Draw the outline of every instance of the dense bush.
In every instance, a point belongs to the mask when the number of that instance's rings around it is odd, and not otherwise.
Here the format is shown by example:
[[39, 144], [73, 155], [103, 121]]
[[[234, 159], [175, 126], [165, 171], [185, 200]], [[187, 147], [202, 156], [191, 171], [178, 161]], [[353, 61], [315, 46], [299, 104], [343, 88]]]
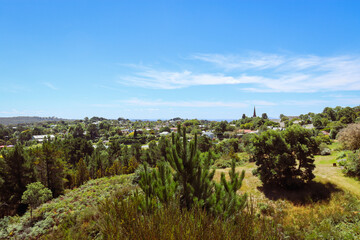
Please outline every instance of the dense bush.
[[338, 135], [338, 140], [342, 143], [345, 148], [351, 150], [355, 150], [360, 149], [360, 123], [355, 123], [357, 124], [351, 124], [346, 127], [347, 128], [342, 129]]
[[360, 150], [358, 150], [355, 152], [348, 153], [347, 159], [343, 164], [344, 167], [343, 170], [347, 175], [356, 177], [360, 177]]
[[286, 188], [295, 187], [307, 182], [311, 181], [314, 177], [313, 171], [315, 167], [314, 162], [313, 153], [318, 151], [318, 147], [316, 142], [310, 131], [296, 125], [294, 125], [281, 132], [271, 130], [263, 132], [259, 135], [255, 135], [252, 139], [252, 153], [258, 167], [253, 173], [259, 176], [261, 181], [266, 185], [271, 184], [279, 185]]

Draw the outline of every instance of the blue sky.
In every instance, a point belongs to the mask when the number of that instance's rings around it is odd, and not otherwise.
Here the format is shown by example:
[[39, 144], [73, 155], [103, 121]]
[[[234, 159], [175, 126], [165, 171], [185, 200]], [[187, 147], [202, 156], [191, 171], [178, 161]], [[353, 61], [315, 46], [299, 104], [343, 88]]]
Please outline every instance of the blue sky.
[[110, 118], [165, 119], [176, 117], [207, 119], [239, 119], [243, 113], [251, 115], [255, 105], [259, 114], [265, 112], [272, 117], [322, 111], [325, 106], [358, 106], [360, 102], [360, 1], [307, 0], [259, 1], [138, 1], [22, 0], [0, 0], [0, 116], [55, 116], [65, 118], [79, 118], [98, 116]]

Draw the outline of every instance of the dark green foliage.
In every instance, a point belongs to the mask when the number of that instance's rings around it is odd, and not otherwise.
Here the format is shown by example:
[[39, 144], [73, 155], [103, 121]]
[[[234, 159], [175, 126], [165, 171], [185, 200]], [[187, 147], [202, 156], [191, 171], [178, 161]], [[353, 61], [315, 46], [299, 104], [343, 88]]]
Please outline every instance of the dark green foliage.
[[30, 208], [31, 220], [32, 218], [32, 210], [37, 207], [41, 204], [52, 198], [52, 192], [47, 188], [39, 182], [36, 182], [29, 184], [25, 187], [27, 188], [25, 192], [23, 193], [22, 198], [22, 202], [26, 204], [29, 204]]
[[177, 183], [173, 179], [169, 163], [165, 162], [159, 162], [157, 169], [150, 170], [148, 164], [145, 162], [143, 166], [144, 170], [140, 174], [140, 178], [139, 185], [145, 194], [145, 200], [142, 204], [142, 208], [149, 211], [153, 209], [158, 199], [161, 204], [168, 204], [172, 200], [174, 200], [177, 187]]
[[84, 130], [81, 124], [78, 123], [75, 127], [70, 128], [70, 131], [74, 138], [80, 138], [84, 137]]
[[347, 159], [343, 164], [344, 168], [343, 167], [343, 172], [349, 176], [360, 178], [360, 150], [355, 151], [357, 152], [352, 152], [348, 154]]
[[94, 124], [89, 124], [87, 128], [86, 134], [87, 138], [93, 140], [99, 137], [99, 131], [96, 125]]
[[82, 184], [90, 179], [90, 175], [86, 165], [82, 158], [77, 164], [76, 176], [76, 185], [78, 186], [82, 185]]
[[195, 140], [188, 143], [186, 136], [185, 128], [181, 130], [179, 127], [178, 134], [172, 136], [172, 145], [168, 150], [167, 158], [175, 172], [175, 178], [179, 183], [181, 191], [181, 206], [190, 209], [196, 201], [201, 204], [206, 204], [206, 199], [210, 196], [212, 188], [212, 180], [215, 171], [210, 169], [211, 163], [210, 162], [210, 157], [207, 159], [199, 159], [199, 153], [197, 150], [197, 138], [195, 134]]
[[65, 154], [66, 160], [71, 164], [75, 166], [81, 158], [85, 159], [86, 155], [91, 155], [94, 149], [91, 143], [85, 139], [80, 137], [74, 138], [69, 138], [64, 140], [62, 143]]
[[198, 139], [198, 149], [202, 152], [208, 152], [212, 146], [212, 142], [210, 138], [206, 136], [200, 136]]
[[150, 141], [148, 145], [148, 149], [146, 150], [145, 157], [145, 161], [151, 166], [155, 166], [156, 163], [161, 160], [164, 160], [164, 157], [162, 156], [160, 146], [159, 148], [155, 141]]
[[143, 166], [144, 169], [143, 172], [140, 172], [140, 178], [139, 185], [145, 194], [145, 203], [142, 204], [142, 209], [145, 210], [151, 210], [153, 206], [153, 200], [156, 195], [155, 194], [156, 175], [152, 173], [152, 172], [149, 168], [147, 163], [144, 163]]
[[215, 184], [215, 193], [211, 195], [209, 202], [210, 211], [217, 216], [222, 216], [225, 218], [233, 217], [242, 211], [246, 205], [247, 199], [247, 194], [239, 195], [238, 196], [237, 191], [242, 187], [242, 182], [245, 176], [245, 171], [243, 170], [240, 176], [235, 170], [235, 160], [233, 160], [231, 164], [231, 169], [229, 172], [230, 181], [227, 181], [223, 172], [221, 175], [221, 181], [219, 184]]
[[253, 142], [253, 153], [255, 161], [257, 166], [256, 172], [259, 176], [261, 181], [265, 184], [279, 184], [283, 186], [287, 186], [292, 180], [296, 175], [296, 169], [295, 167], [296, 163], [295, 159], [291, 153], [289, 145], [285, 141], [280, 132], [271, 130], [262, 133], [261, 135], [257, 136], [256, 135], [252, 138]]
[[25, 154], [24, 150], [22, 145], [18, 144], [14, 147], [1, 152], [5, 160], [2, 162], [3, 174], [3, 182], [0, 197], [0, 201], [5, 202], [12, 205], [16, 205], [20, 202], [22, 194], [26, 189], [26, 185], [30, 183], [34, 180], [34, 173], [32, 168], [30, 162]]
[[191, 209], [195, 207], [199, 207], [205, 209], [215, 215], [221, 216], [225, 218], [239, 214], [245, 205], [247, 197], [246, 194], [241, 196], [237, 195], [237, 192], [240, 188], [245, 174], [244, 170], [240, 176], [235, 171], [235, 160], [232, 161], [231, 170], [229, 174], [230, 178], [229, 182], [225, 180], [225, 175], [222, 175], [220, 184], [215, 184], [212, 180], [214, 176], [215, 170], [210, 168], [213, 164], [213, 157], [211, 152], [200, 154], [196, 147], [197, 136], [189, 145], [186, 136], [185, 129], [179, 129], [179, 134], [172, 136], [172, 144], [168, 150], [168, 159], [173, 169], [173, 173], [170, 168], [166, 163], [162, 162], [158, 165], [158, 170], [153, 170], [150, 174], [147, 163], [144, 166], [144, 171], [140, 174], [141, 178], [139, 184], [145, 194], [145, 204], [146, 209], [153, 209], [156, 203], [155, 199], [166, 204], [175, 197], [175, 193], [180, 199], [180, 208]]
[[160, 151], [161, 156], [166, 160], [164, 161], [167, 161], [166, 150], [169, 146], [170, 144], [168, 139], [164, 136], [163, 136], [159, 139], [158, 143], [158, 147]]
[[159, 132], [169, 132], [170, 134], [171, 130], [170, 127], [166, 126], [162, 127], [159, 129]]
[[296, 175], [304, 182], [309, 182], [316, 176], [312, 173], [315, 167], [314, 162], [314, 158], [313, 154], [318, 152], [318, 145], [315, 140], [315, 139], [312, 135], [311, 131], [305, 129], [297, 125], [295, 125], [287, 129], [283, 133], [285, 140], [290, 146], [290, 151], [293, 156], [297, 161], [297, 166], [298, 164]]
[[286, 188], [298, 186], [304, 183], [311, 181], [314, 177], [313, 171], [315, 167], [314, 162], [313, 153], [317, 152], [318, 146], [310, 131], [302, 128], [299, 126], [295, 125], [282, 132], [274, 131], [272, 130], [266, 131], [259, 135], [252, 138], [252, 153], [258, 167], [254, 173], [259, 175], [261, 181], [265, 184], [276, 184]]
[[43, 183], [46, 187], [50, 189], [55, 197], [56, 197], [63, 193], [64, 188], [63, 184], [64, 172], [65, 164], [61, 158], [61, 152], [59, 148], [60, 146], [59, 142], [55, 141], [45, 140], [42, 145], [42, 146], [35, 149], [31, 152], [35, 159], [34, 166], [36, 170], [37, 175], [37, 179]]

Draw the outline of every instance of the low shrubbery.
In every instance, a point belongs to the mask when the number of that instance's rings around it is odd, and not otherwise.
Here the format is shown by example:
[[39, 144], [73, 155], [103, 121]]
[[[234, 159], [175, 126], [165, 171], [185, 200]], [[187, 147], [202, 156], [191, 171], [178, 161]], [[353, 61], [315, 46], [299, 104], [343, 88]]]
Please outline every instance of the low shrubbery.
[[15, 236], [19, 239], [28, 239], [37, 238], [42, 235], [57, 228], [58, 225], [68, 219], [74, 218], [76, 219], [83, 211], [96, 205], [114, 193], [116, 189], [123, 188], [128, 186], [129, 177], [125, 175], [108, 178], [103, 178], [95, 180], [91, 180], [80, 187], [70, 191], [64, 195], [50, 201], [42, 205], [34, 210], [31, 219], [29, 211], [21, 217], [16, 216], [12, 217], [6, 217], [0, 220], [0, 239], [6, 239]]
[[356, 177], [360, 178], [360, 150], [355, 151], [357, 152], [352, 152], [348, 153], [346, 161], [342, 162], [343, 167], [343, 172], [349, 176]]

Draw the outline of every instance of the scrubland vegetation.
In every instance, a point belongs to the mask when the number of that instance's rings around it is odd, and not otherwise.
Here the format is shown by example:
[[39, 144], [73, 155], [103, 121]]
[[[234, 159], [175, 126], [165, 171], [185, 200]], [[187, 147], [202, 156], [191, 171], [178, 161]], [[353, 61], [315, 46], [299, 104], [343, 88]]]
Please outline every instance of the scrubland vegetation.
[[[125, 119], [109, 120], [96, 117], [73, 122], [42, 123], [1, 127], [0, 138], [4, 145], [16, 145], [2, 148], [0, 162], [0, 211], [0, 239], [360, 239], [360, 183], [359, 124], [360, 108], [337, 108], [327, 108], [320, 114], [306, 114], [292, 119], [282, 115], [280, 123], [269, 120], [266, 116], [249, 118], [245, 116], [231, 123], [194, 120], [173, 119], [166, 121], [130, 121]], [[54, 135], [54, 139], [37, 142], [30, 138], [37, 134]], [[314, 124], [314, 129], [304, 129], [305, 124]], [[204, 133], [214, 133], [213, 140]]]

